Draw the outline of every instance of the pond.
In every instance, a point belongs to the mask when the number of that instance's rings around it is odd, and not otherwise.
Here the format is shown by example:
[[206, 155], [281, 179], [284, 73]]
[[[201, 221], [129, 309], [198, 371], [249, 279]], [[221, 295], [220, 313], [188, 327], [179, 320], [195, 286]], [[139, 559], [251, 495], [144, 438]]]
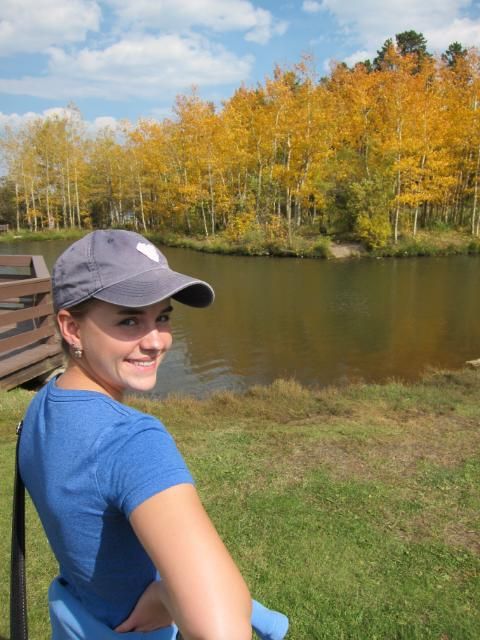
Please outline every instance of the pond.
[[[177, 303], [173, 316], [174, 346], [160, 369], [156, 391], [159, 397], [174, 392], [203, 396], [217, 389], [242, 390], [254, 384], [267, 384], [280, 377], [293, 378], [308, 386], [322, 386], [347, 380], [383, 381], [393, 377], [408, 380], [416, 379], [429, 367], [460, 368], [466, 360], [480, 358], [480, 301], [479, 290], [480, 258], [464, 256], [443, 258], [373, 259], [335, 261], [227, 256], [214, 255], [167, 247], [163, 249], [172, 268], [203, 278], [212, 284], [216, 292], [216, 303], [207, 310], [190, 309]], [[43, 254], [49, 267], [69, 241], [49, 241], [0, 244], [0, 253]]]

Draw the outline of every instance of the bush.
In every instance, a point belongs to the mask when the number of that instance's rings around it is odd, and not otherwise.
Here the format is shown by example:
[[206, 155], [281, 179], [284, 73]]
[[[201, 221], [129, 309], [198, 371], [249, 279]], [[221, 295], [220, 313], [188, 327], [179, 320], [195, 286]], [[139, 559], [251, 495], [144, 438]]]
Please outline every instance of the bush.
[[356, 234], [358, 239], [365, 244], [368, 249], [377, 249], [386, 246], [391, 236], [391, 226], [389, 220], [383, 215], [364, 213], [360, 213], [357, 218], [355, 225]]
[[389, 211], [392, 200], [391, 187], [385, 184], [385, 178], [381, 176], [374, 176], [352, 185], [349, 190], [349, 207], [355, 216], [354, 231], [358, 239], [370, 249], [378, 249], [387, 245], [391, 237], [392, 232], [389, 217]]
[[472, 240], [468, 245], [467, 249], [469, 254], [472, 255], [479, 255], [480, 253], [480, 240]]

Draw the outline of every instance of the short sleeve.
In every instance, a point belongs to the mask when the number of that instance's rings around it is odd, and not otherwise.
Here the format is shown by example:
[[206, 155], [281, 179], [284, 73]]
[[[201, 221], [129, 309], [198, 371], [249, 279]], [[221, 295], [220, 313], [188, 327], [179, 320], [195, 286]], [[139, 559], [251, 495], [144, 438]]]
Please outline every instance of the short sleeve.
[[96, 475], [98, 489], [105, 500], [111, 505], [116, 507], [129, 517], [132, 511], [143, 502], [157, 493], [176, 485], [186, 483], [193, 484], [193, 479], [172, 437], [158, 420], [146, 415], [139, 419], [116, 425], [98, 445]]

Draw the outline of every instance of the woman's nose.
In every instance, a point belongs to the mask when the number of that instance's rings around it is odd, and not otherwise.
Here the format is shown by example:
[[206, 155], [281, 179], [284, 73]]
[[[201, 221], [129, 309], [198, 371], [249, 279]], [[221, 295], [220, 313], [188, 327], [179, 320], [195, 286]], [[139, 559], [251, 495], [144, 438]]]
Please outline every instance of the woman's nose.
[[171, 330], [166, 327], [162, 327], [155, 326], [151, 330], [144, 334], [140, 344], [141, 348], [146, 350], [165, 351], [169, 349], [172, 343], [172, 339]]

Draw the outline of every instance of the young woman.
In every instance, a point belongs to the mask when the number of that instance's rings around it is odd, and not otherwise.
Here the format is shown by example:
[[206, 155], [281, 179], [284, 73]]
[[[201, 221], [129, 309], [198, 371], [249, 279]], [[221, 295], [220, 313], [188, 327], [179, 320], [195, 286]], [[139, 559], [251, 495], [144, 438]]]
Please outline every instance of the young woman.
[[20, 446], [20, 472], [39, 514], [61, 572], [48, 591], [53, 640], [106, 640], [120, 637], [172, 640], [180, 629], [184, 640], [250, 640], [252, 627], [263, 640], [281, 640], [287, 632], [288, 618], [251, 601], [247, 586], [203, 508], [189, 472], [169, 433], [160, 422], [123, 404], [124, 393], [151, 390], [155, 384], [157, 370], [172, 343], [170, 320], [173, 301], [204, 308], [213, 302], [214, 292], [206, 282], [172, 271], [162, 253], [144, 237], [126, 230], [95, 231], [70, 246], [58, 259], [53, 270], [52, 285], [58, 325], [69, 362], [63, 375], [49, 382], [34, 398], [25, 417]]

